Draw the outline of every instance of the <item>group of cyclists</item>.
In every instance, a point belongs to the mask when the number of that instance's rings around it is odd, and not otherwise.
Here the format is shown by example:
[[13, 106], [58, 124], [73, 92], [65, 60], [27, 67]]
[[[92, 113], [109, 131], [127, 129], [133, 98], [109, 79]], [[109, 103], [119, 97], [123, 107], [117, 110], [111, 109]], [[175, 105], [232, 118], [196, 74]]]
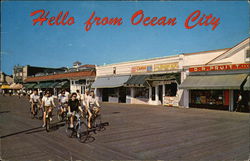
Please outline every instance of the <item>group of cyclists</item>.
[[[100, 112], [100, 106], [98, 101], [95, 97], [94, 91], [86, 91], [85, 94], [81, 94], [78, 89], [75, 93], [71, 93], [71, 94], [66, 90], [62, 90], [58, 96], [58, 100], [59, 106], [58, 105], [59, 114], [61, 114], [66, 113], [66, 114], [70, 121], [70, 128], [73, 128], [74, 126], [73, 124], [75, 115], [81, 113], [79, 114], [84, 115], [84, 113], [88, 113], [88, 128], [91, 128], [91, 117], [93, 116], [93, 112], [97, 114]], [[49, 117], [53, 110], [56, 106], [54, 100], [54, 98], [49, 90], [45, 91], [44, 96], [41, 97], [38, 93], [39, 92], [35, 89], [31, 95], [29, 97], [31, 105], [31, 113], [35, 115], [34, 107], [42, 108], [43, 110], [43, 123], [42, 127], [46, 127], [46, 118], [48, 118], [48, 116], [52, 121], [52, 117]]]

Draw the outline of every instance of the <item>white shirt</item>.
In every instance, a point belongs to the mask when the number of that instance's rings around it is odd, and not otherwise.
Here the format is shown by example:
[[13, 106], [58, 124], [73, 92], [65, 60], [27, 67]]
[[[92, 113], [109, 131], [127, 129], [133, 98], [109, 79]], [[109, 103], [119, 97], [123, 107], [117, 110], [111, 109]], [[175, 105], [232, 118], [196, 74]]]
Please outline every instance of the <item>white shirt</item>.
[[43, 101], [45, 106], [52, 106], [53, 105], [54, 107], [54, 102], [53, 97], [49, 97], [45, 96], [42, 98], [42, 102]]
[[100, 106], [97, 99], [92, 97], [93, 96], [87, 96], [87, 103], [88, 105], [92, 105], [97, 104], [95, 105]]
[[69, 98], [69, 94], [71, 94], [67, 91], [65, 91], [65, 96]]
[[34, 94], [33, 92], [30, 96], [30, 98], [29, 102], [32, 102], [32, 98]]
[[34, 102], [38, 102], [40, 98], [39, 95], [32, 94], [30, 98], [31, 98], [31, 102], [33, 99]]
[[61, 95], [58, 96], [59, 102], [64, 103], [68, 102], [68, 97], [64, 95], [59, 94]]

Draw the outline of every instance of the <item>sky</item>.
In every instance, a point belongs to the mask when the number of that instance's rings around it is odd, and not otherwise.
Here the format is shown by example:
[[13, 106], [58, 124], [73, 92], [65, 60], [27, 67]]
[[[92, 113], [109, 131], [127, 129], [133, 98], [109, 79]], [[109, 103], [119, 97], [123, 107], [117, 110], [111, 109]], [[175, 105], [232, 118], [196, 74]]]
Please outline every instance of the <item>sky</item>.
[[[71, 67], [75, 61], [79, 61], [83, 64], [91, 64], [100, 65], [167, 56], [180, 54], [218, 49], [229, 48], [249, 37], [249, 5], [247, 1], [214, 1], [210, 2], [194, 1], [162, 1], [154, 2], [146, 1], [142, 2], [112, 1], [51, 1], [42, 1], [10, 2], [2, 2], [1, 15], [1, 67], [2, 71], [8, 74], [12, 74], [13, 65], [27, 65], [49, 67]], [[32, 12], [42, 9], [47, 13], [49, 11], [47, 18], [53, 17], [57, 17], [61, 10], [64, 14], [69, 11], [67, 21], [70, 17], [74, 17], [74, 24], [70, 25], [48, 25], [48, 20], [44, 22], [41, 26], [39, 24], [33, 25], [33, 20], [39, 17], [40, 13], [30, 17]], [[189, 16], [196, 10], [200, 10], [201, 14], [198, 19], [204, 14], [207, 16], [210, 14], [217, 19], [220, 18], [218, 26], [212, 31], [213, 25], [203, 26], [198, 25], [191, 29], [187, 29], [184, 24]], [[144, 18], [149, 17], [157, 17], [158, 21], [161, 17], [172, 18], [176, 18], [175, 25], [166, 25], [144, 26], [142, 22], [137, 25], [131, 25], [131, 18], [138, 10], [143, 10]], [[102, 18], [106, 17], [113, 18], [117, 17], [122, 19], [122, 23], [120, 26], [114, 25], [93, 25], [89, 31], [85, 31], [85, 23], [95, 10], [95, 16]], [[198, 20], [188, 23], [193, 26]], [[134, 21], [139, 21], [140, 17], [136, 17]]]

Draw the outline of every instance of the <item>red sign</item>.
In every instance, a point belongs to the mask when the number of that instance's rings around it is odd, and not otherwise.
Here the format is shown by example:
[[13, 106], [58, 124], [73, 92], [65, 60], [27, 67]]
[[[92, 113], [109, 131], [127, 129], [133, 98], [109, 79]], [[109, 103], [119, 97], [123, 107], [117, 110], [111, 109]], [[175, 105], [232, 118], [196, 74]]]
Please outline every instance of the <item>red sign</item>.
[[250, 67], [250, 63], [245, 63], [247, 64], [235, 64], [221, 65], [209, 66], [195, 67], [189, 68], [189, 72], [197, 72], [212, 71], [216, 71], [231, 70], [247, 69], [249, 69]]

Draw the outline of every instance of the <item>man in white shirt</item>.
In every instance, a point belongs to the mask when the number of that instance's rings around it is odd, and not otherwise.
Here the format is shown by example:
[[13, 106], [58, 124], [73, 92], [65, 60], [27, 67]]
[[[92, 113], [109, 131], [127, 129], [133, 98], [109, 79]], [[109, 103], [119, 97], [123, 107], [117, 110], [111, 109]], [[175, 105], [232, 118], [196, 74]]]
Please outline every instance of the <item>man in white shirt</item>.
[[34, 108], [35, 105], [37, 105], [37, 108], [39, 104], [41, 104], [40, 98], [38, 94], [38, 91], [36, 90], [35, 89], [31, 95], [30, 95], [31, 109], [32, 114], [35, 115]]
[[60, 114], [62, 114], [65, 110], [66, 112], [66, 110], [68, 106], [68, 102], [69, 98], [65, 95], [65, 91], [63, 91], [58, 95], [58, 99], [60, 107], [59, 107], [61, 111]]

